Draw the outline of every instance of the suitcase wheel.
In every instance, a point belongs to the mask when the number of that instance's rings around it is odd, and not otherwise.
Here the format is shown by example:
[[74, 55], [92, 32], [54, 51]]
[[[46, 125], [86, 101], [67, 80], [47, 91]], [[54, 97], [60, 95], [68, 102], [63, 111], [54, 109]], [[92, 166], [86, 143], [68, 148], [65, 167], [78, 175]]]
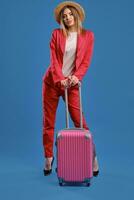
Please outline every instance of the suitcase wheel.
[[59, 179], [59, 185], [62, 186], [63, 186], [64, 180], [60, 178]]
[[60, 184], [58, 185], [63, 186], [63, 183], [61, 182], [58, 183]]
[[90, 183], [87, 183], [86, 186], [89, 187], [90, 185]]

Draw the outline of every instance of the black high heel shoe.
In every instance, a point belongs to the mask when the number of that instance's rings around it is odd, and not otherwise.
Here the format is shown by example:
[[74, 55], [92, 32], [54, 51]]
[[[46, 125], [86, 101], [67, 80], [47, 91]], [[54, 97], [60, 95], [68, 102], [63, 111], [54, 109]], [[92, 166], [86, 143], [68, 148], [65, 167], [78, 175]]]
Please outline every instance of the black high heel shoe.
[[95, 171], [93, 171], [93, 176], [97, 177], [99, 173], [99, 170]]
[[48, 169], [43, 169], [44, 175], [45, 176], [49, 175], [50, 173], [51, 175], [53, 163], [54, 161], [54, 156], [51, 163], [51, 169], [47, 170]]

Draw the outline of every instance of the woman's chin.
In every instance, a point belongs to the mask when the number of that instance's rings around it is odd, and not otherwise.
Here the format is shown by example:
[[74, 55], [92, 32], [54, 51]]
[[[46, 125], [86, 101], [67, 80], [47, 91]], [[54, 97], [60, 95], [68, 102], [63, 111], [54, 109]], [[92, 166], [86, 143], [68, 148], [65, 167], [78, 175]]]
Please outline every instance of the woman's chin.
[[74, 27], [74, 24], [71, 24], [67, 25], [68, 28], [70, 28]]

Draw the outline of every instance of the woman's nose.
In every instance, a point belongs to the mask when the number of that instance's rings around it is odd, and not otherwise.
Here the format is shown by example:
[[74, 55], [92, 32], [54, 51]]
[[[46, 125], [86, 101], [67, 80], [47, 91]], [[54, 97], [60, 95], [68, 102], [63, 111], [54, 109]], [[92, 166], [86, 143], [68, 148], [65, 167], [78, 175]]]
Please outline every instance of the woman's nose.
[[69, 14], [66, 19], [69, 20], [70, 18]]

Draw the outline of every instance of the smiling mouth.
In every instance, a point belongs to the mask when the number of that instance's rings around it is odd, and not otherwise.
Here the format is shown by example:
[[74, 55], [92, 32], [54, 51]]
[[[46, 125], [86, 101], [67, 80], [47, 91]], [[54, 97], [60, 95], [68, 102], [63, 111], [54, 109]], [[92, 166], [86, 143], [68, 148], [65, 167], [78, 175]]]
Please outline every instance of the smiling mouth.
[[72, 21], [73, 20], [69, 21], [66, 23], [71, 23]]

